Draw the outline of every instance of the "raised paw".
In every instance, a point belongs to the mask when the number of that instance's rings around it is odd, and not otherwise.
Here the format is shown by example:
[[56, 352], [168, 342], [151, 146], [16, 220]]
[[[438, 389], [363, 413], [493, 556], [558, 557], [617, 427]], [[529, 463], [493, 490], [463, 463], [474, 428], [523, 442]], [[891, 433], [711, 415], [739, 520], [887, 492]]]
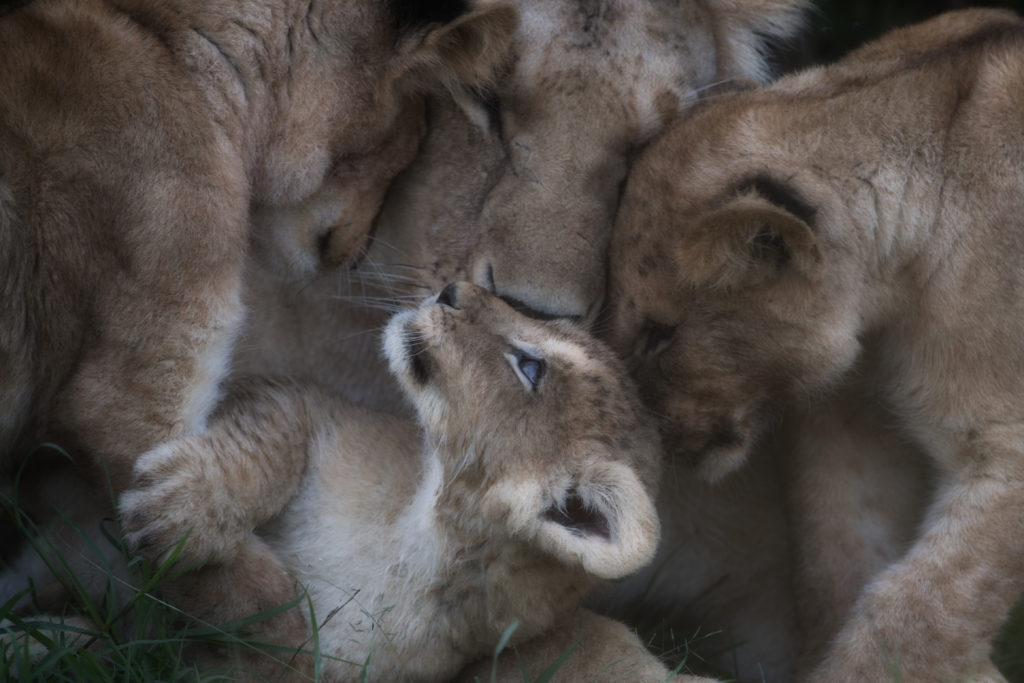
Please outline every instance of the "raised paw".
[[177, 553], [177, 563], [188, 565], [227, 561], [234, 557], [239, 546], [252, 530], [253, 526], [233, 502], [225, 475], [214, 452], [201, 438], [185, 438], [166, 443], [144, 454], [135, 464], [133, 486], [121, 496], [118, 507], [125, 542], [131, 550], [155, 562], [163, 563]]

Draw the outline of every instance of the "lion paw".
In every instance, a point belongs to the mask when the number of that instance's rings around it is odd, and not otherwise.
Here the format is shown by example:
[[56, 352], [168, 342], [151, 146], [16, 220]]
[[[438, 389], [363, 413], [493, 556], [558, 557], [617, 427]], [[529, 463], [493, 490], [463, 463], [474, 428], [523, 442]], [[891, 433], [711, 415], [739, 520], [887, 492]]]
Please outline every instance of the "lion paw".
[[155, 562], [163, 563], [173, 556], [180, 545], [176, 561], [180, 564], [201, 564], [226, 561], [232, 558], [252, 528], [231, 498], [224, 474], [217, 465], [215, 454], [200, 448], [187, 438], [167, 443], [144, 454], [135, 465], [133, 487], [122, 495], [118, 505], [124, 539], [129, 549]]

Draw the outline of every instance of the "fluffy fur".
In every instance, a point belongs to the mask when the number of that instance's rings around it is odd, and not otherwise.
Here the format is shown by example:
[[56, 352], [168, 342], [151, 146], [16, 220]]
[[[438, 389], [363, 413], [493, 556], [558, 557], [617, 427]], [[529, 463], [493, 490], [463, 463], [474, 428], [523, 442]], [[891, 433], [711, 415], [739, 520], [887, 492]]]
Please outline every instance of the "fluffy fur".
[[[572, 613], [582, 594], [598, 578], [618, 578], [644, 565], [653, 555], [659, 532], [653, 502], [660, 456], [657, 434], [622, 369], [608, 350], [571, 326], [529, 320], [477, 287], [461, 283], [390, 321], [384, 341], [389, 364], [417, 408], [422, 434], [414, 423], [359, 408], [313, 389], [258, 382], [238, 391], [201, 436], [172, 441], [138, 461], [135, 488], [124, 495], [120, 506], [128, 540], [157, 557], [190, 531], [182, 561], [240, 562], [239, 548], [265, 542], [305, 586], [318, 622], [320, 650], [333, 659], [323, 662], [327, 680], [357, 680], [364, 664], [373, 679], [447, 680], [469, 661], [489, 653], [514, 619], [520, 620], [512, 643], [529, 641]], [[645, 680], [666, 680], [668, 673], [618, 626], [584, 614], [574, 628], [617, 648], [602, 655], [605, 664], [621, 656], [644, 662]], [[535, 375], [523, 363], [545, 363]]]
[[[88, 454], [119, 491], [128, 480], [134, 458], [168, 437], [200, 431], [216, 400], [243, 314], [242, 287], [251, 206], [304, 201], [331, 175], [356, 176], [375, 202], [398, 169], [391, 158], [410, 160], [422, 133], [421, 110], [407, 100], [443, 81], [475, 77], [499, 58], [515, 25], [515, 10], [504, 5], [479, 7], [452, 22], [399, 29], [385, 2], [135, 2], [45, 0], [14, 9], [0, 19], [0, 81], [0, 350], [0, 467], [42, 439], [58, 440], [68, 449]], [[351, 257], [369, 230], [367, 221], [344, 223], [344, 250], [329, 250], [336, 261]]]
[[[540, 315], [569, 316], [588, 324], [597, 315], [605, 287], [606, 247], [624, 178], [635, 153], [705, 96], [716, 96], [724, 88], [769, 76], [765, 42], [790, 37], [801, 27], [805, 2], [559, 2], [520, 2], [523, 21], [513, 41], [511, 61], [486, 89], [428, 99], [428, 131], [415, 162], [393, 182], [376, 223], [375, 239], [357, 269], [309, 276], [319, 256], [308, 250], [306, 268], [285, 278], [256, 264], [248, 273], [250, 314], [233, 362], [239, 373], [275, 371], [326, 383], [331, 389], [375, 408], [400, 412], [406, 405], [378, 355], [376, 333], [390, 312], [453, 280], [472, 279]], [[716, 665], [758, 681], [763, 674], [785, 680], [792, 657], [792, 612], [784, 529], [778, 492], [757, 476], [736, 477], [713, 487], [672, 463], [666, 473], [673, 486], [658, 502], [666, 536], [657, 561], [640, 576], [618, 584], [600, 605], [622, 619], [651, 613], [719, 635], [701, 641]], [[273, 232], [282, 235], [299, 223], [282, 222]], [[758, 468], [771, 476], [772, 463], [760, 458]]]
[[[812, 69], [760, 90], [729, 96], [705, 106], [646, 151], [629, 179], [611, 252], [611, 341], [632, 362], [650, 405], [662, 416], [666, 443], [707, 477], [719, 478], [736, 468], [782, 413], [795, 434], [785, 455], [787, 500], [795, 521], [805, 680], [834, 682], [1001, 680], [987, 659], [992, 639], [1024, 586], [1024, 548], [1017, 534], [1024, 511], [1023, 320], [1021, 257], [1024, 252], [1021, 197], [1024, 24], [1011, 13], [979, 10], [951, 13], [868, 44], [833, 67]], [[936, 474], [931, 491], [920, 474], [919, 450]]]
[[[343, 183], [358, 179], [358, 189], [375, 203], [402, 163], [412, 158], [423, 130], [421, 94], [459, 80], [475, 82], [502, 57], [515, 24], [514, 7], [480, 2], [451, 22], [400, 26], [385, 2], [263, 2], [42, 0], [6, 11], [0, 19], [0, 151], [0, 469], [5, 477], [41, 441], [56, 441], [76, 457], [91, 506], [104, 504], [110, 484], [118, 492], [128, 483], [135, 459], [168, 438], [200, 432], [217, 400], [243, 316], [243, 283], [252, 208], [305, 201], [331, 177]], [[210, 570], [173, 588], [176, 605], [215, 620], [258, 609], [260, 599], [278, 603], [294, 589], [283, 573], [262, 584], [229, 568]], [[341, 220], [320, 226], [318, 238], [334, 261], [352, 259], [371, 227], [366, 220]], [[50, 500], [63, 491], [48, 469], [27, 500]], [[279, 617], [285, 630], [300, 622], [290, 612]], [[274, 557], [256, 549], [253, 554], [273, 565]], [[93, 509], [82, 523], [104, 516]], [[377, 211], [363, 206], [356, 217]]]
[[[256, 266], [248, 272], [250, 314], [235, 361], [240, 373], [271, 370], [318, 380], [361, 402], [392, 410], [402, 403], [379, 360], [375, 338], [366, 331], [381, 327], [389, 312], [369, 309], [403, 303], [457, 280], [470, 280], [537, 314], [593, 322], [603, 298], [606, 251], [621, 186], [633, 155], [699, 99], [724, 85], [766, 78], [769, 68], [764, 55], [767, 42], [791, 37], [801, 26], [806, 2], [799, 0], [655, 3], [638, 0], [601, 1], [520, 2], [521, 25], [512, 42], [510, 62], [483, 88], [456, 90], [456, 97], [441, 95], [428, 100], [428, 132], [415, 161], [392, 185], [375, 224], [375, 238], [357, 270], [310, 276], [320, 257], [314, 248], [294, 260], [303, 264], [287, 277]], [[315, 232], [291, 214], [273, 226], [274, 235]], [[294, 206], [308, 219], [322, 208]]]

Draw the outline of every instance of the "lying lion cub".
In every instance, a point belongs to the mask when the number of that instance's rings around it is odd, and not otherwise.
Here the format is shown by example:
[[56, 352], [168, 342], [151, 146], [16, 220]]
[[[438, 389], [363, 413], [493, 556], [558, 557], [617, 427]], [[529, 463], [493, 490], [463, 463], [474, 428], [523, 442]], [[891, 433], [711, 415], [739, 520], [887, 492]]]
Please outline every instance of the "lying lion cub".
[[[834, 65], [793, 75], [766, 89], [727, 96], [705, 106], [646, 151], [630, 177], [614, 238], [610, 298], [612, 344], [633, 361], [641, 389], [663, 419], [666, 443], [713, 479], [738, 466], [784, 408], [797, 426], [827, 416], [841, 430], [854, 422], [862, 405], [883, 408], [888, 426], [907, 440], [907, 459], [921, 446], [938, 473], [923, 522], [908, 549], [888, 547], [890, 530], [873, 524], [877, 514], [903, 495], [884, 478], [873, 482], [860, 474], [879, 468], [870, 449], [846, 463], [821, 439], [816, 450], [786, 454], [793, 472], [786, 482], [791, 512], [815, 511], [810, 519], [796, 519], [803, 535], [798, 537], [800, 616], [808, 643], [824, 647], [806, 680], [827, 682], [1000, 680], [988, 661], [991, 642], [1024, 584], [1024, 296], [1024, 22], [1006, 11], [963, 11], [892, 33]], [[814, 603], [836, 567], [876, 556], [894, 558], [872, 577], [834, 633]], [[857, 529], [858, 544], [842, 545], [823, 529]], [[843, 488], [864, 487], [851, 496]]]
[[[566, 323], [532, 321], [473, 284], [450, 285], [419, 308], [396, 315], [387, 326], [384, 347], [390, 366], [414, 404], [423, 429], [390, 415], [369, 412], [322, 392], [263, 381], [253, 382], [219, 412], [205, 434], [172, 441], [141, 458], [136, 467], [137, 487], [124, 495], [120, 506], [128, 541], [158, 556], [191, 531], [182, 555], [185, 561], [232, 562], [245, 544], [265, 541], [308, 590], [328, 678], [355, 679], [364, 667], [375, 680], [445, 680], [469, 662], [490, 653], [513, 620], [519, 620], [513, 643], [539, 635], [574, 611], [582, 594], [599, 578], [619, 578], [643, 566], [654, 554], [659, 528], [653, 504], [660, 455], [658, 437], [623, 371], [607, 349]], [[669, 673], [657, 664], [646, 677], [663, 681]], [[602, 666], [617, 658], [608, 652]]]

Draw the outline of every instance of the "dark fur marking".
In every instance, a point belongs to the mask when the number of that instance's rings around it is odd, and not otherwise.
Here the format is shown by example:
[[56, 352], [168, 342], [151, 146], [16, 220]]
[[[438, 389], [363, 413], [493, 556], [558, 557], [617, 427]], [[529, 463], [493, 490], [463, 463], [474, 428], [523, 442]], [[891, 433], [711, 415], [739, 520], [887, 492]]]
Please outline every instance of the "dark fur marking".
[[763, 174], [759, 174], [742, 181], [733, 189], [733, 194], [742, 194], [752, 190], [768, 201], [784, 209], [814, 228], [817, 209], [806, 201], [788, 184]]
[[416, 29], [435, 23], [445, 24], [450, 22], [468, 11], [469, 7], [467, 0], [437, 0], [433, 1], [415, 0], [390, 0], [390, 10], [395, 26], [399, 31]]
[[575, 490], [570, 490], [566, 498], [564, 509], [556, 506], [549, 507], [544, 513], [545, 519], [555, 522], [565, 527], [575, 534], [583, 536], [588, 535], [598, 536], [608, 540], [612, 539], [608, 520], [601, 514], [585, 506], [582, 499]]
[[431, 366], [427, 351], [427, 345], [421, 334], [407, 327], [403, 332], [405, 348], [413, 380], [420, 385], [426, 385], [429, 381], [431, 373]]
[[334, 232], [333, 230], [329, 228], [318, 235], [316, 241], [318, 256], [321, 263], [326, 263], [330, 245]]
[[[563, 316], [545, 312], [533, 308], [520, 300], [510, 296], [500, 294], [499, 298], [519, 313], [527, 317], [538, 320], [545, 321], [567, 319]], [[570, 316], [569, 320], [575, 319]]]

